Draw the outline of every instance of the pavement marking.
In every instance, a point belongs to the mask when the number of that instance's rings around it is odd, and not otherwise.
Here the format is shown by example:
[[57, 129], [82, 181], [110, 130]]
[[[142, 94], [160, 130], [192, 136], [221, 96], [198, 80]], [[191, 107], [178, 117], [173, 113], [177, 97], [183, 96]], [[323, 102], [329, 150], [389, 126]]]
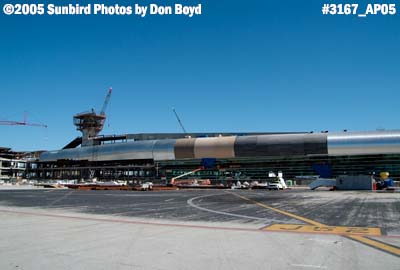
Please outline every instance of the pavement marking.
[[257, 205], [264, 208], [269, 209], [287, 216], [291, 217], [295, 219], [300, 220], [313, 225], [318, 226], [326, 226], [326, 225], [313, 220], [284, 211], [267, 205], [253, 200], [248, 198], [241, 195], [230, 192], [225, 192], [230, 194]]
[[73, 193], [74, 193], [74, 190], [73, 190], [69, 192], [64, 194], [64, 195], [58, 198], [47, 205], [48, 206], [52, 206], [61, 201], [65, 198], [69, 196]]
[[[358, 242], [379, 250], [390, 254], [396, 256], [400, 256], [400, 248], [396, 247], [365, 237], [361, 235], [345, 235], [344, 237], [354, 240]], [[322, 227], [328, 227], [330, 226], [315, 221], [304, 217], [300, 216], [278, 209], [256, 201], [238, 194], [231, 192], [225, 192], [232, 195], [253, 203], [261, 207], [275, 211], [284, 215], [292, 217], [305, 222], [312, 225]]]
[[206, 229], [217, 230], [240, 231], [252, 232], [257, 233], [264, 232], [256, 228], [227, 227], [219, 226], [197, 225], [193, 224], [175, 223], [166, 223], [146, 221], [132, 220], [112, 218], [103, 218], [91, 216], [84, 217], [80, 216], [76, 216], [63, 214], [57, 214], [45, 213], [31, 212], [12, 210], [0, 209], [0, 213], [7, 214], [26, 215], [42, 217], [59, 218], [76, 220], [89, 221], [104, 222], [119, 223], [139, 225], [144, 225], [157, 226], [168, 227], [191, 228]]
[[275, 219], [265, 218], [243, 215], [220, 211], [210, 209], [197, 205], [192, 201], [206, 197], [217, 196], [225, 195], [225, 193], [222, 193], [218, 194], [205, 195], [194, 197], [186, 201], [189, 205], [190, 206], [199, 210], [222, 215], [235, 217], [240, 218], [256, 220], [260, 220], [266, 222], [272, 222], [270, 221], [279, 222], [283, 222], [285, 221]]
[[276, 231], [297, 232], [327, 234], [332, 234], [355, 235], [361, 235], [380, 236], [381, 232], [380, 228], [356, 227], [334, 226], [317, 226], [309, 225], [287, 224], [274, 224], [262, 229], [268, 231]]
[[313, 265], [297, 264], [291, 264], [291, 266], [297, 267], [312, 268], [326, 269], [328, 267], [326, 266]]
[[369, 246], [377, 248], [386, 252], [400, 257], [400, 248], [380, 242], [380, 241], [373, 240], [369, 238], [357, 235], [349, 235], [345, 236], [347, 237], [358, 242], [365, 244]]
[[45, 193], [53, 192], [57, 190], [58, 189], [54, 189], [50, 190], [42, 191]]

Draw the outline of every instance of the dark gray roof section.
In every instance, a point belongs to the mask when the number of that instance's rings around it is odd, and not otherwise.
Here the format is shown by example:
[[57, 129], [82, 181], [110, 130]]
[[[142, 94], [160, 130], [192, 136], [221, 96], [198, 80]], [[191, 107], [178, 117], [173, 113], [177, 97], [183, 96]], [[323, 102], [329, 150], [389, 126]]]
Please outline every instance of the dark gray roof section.
[[239, 136], [262, 135], [286, 134], [304, 134], [309, 132], [207, 132], [203, 133], [146, 133], [130, 134], [126, 134], [126, 139], [131, 140], [131, 139], [138, 140], [150, 140], [169, 139], [192, 138], [210, 137], [229, 136]]

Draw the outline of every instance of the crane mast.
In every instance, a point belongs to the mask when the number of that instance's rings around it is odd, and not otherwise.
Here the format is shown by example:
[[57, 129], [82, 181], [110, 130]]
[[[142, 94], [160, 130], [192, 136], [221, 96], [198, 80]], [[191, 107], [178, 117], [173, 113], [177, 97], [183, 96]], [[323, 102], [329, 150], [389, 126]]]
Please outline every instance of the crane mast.
[[105, 112], [109, 102], [112, 92], [112, 87], [110, 87], [107, 95], [104, 101], [103, 106], [101, 110], [100, 115], [105, 115]]
[[183, 124], [180, 119], [174, 107], [172, 109], [176, 118], [184, 133], [186, 134], [187, 132], [184, 126], [183, 125]]

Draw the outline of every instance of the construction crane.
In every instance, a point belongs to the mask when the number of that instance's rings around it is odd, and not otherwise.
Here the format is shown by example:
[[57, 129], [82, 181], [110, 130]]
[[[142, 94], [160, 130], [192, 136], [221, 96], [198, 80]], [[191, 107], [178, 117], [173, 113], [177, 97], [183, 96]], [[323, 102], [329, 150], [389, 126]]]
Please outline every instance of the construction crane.
[[182, 123], [174, 107], [172, 107], [172, 109], [176, 118], [184, 133], [186, 134], [187, 132]]
[[100, 113], [100, 115], [105, 115], [105, 111], [109, 102], [112, 92], [112, 88], [110, 87], [107, 95], [104, 101], [102, 109]]
[[27, 126], [31, 126], [42, 127], [47, 128], [48, 126], [43, 124], [27, 122], [27, 114], [28, 113], [24, 112], [24, 117], [23, 122], [15, 121], [0, 121], [0, 125], [14, 125]]

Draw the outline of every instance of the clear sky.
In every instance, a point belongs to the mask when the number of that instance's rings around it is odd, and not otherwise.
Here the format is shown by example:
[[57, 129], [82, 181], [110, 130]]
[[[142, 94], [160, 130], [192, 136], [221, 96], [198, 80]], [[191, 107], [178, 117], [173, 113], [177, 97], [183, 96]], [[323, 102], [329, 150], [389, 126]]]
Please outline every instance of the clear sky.
[[[392, 129], [399, 128], [400, 102], [400, 2], [396, 16], [370, 16], [366, 17], [321, 15], [322, 4], [330, 1], [271, 1], [257, 0], [235, 1], [231, 0], [205, 1], [180, 1], [186, 3], [202, 3], [203, 15], [192, 18], [180, 16], [156, 16], [141, 18], [134, 16], [58, 16], [7, 16], [0, 13], [0, 64], [1, 98], [0, 120], [22, 120], [24, 111], [28, 111], [28, 121], [48, 124], [48, 129], [24, 126], [0, 126], [0, 145], [19, 150], [58, 149], [80, 134], [72, 124], [72, 115], [93, 108], [100, 110], [108, 88], [112, 86], [114, 90], [107, 112], [108, 118], [103, 134], [155, 132], [181, 132], [170, 107], [175, 106], [188, 132], [239, 131], [304, 131], [374, 130], [378, 128]], [[142, 4], [175, 2], [165, 1], [137, 1]], [[100, 3], [115, 4], [116, 0], [99, 0]], [[117, 2], [121, 4], [135, 4], [134, 0]], [[75, 1], [53, 0], [59, 4]], [[363, 5], [368, 1], [351, 1]], [[94, 1], [76, 1], [82, 4]]]

